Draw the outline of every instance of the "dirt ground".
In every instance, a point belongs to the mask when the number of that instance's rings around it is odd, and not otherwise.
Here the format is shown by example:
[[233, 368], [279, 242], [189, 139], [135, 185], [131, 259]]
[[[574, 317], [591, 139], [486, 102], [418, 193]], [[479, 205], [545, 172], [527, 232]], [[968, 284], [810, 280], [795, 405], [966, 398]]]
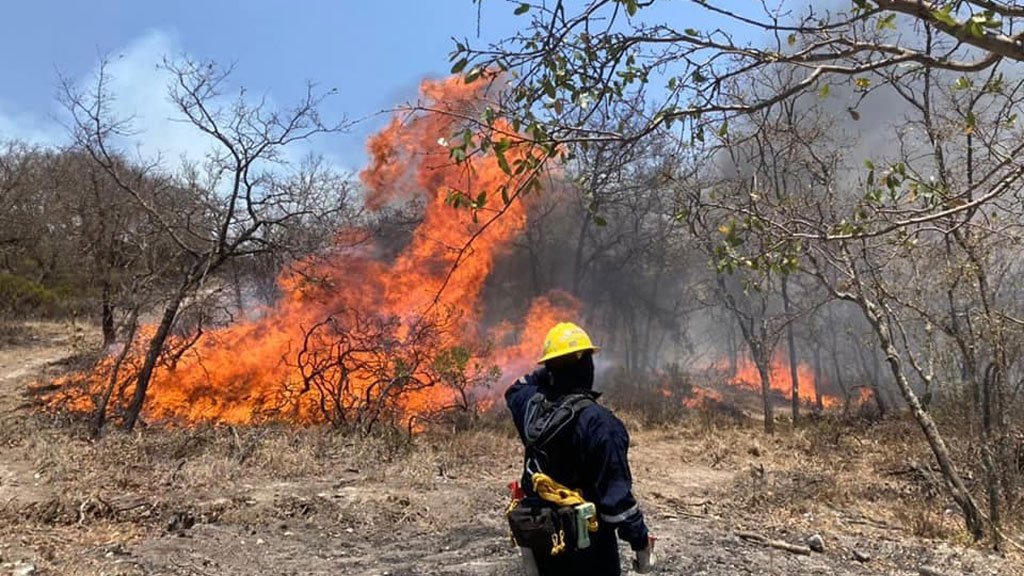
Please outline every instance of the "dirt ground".
[[[0, 574], [352, 575], [518, 574], [518, 558], [503, 519], [507, 482], [517, 476], [521, 452], [508, 426], [495, 419], [460, 433], [436, 430], [408, 442], [401, 438], [356, 439], [328, 430], [265, 426], [249, 428], [146, 429], [131, 435], [115, 432], [93, 442], [81, 424], [34, 410], [26, 386], [61, 370], [61, 362], [77, 352], [89, 331], [56, 324], [34, 324], [24, 336], [0, 348]], [[954, 509], [936, 485], [907, 462], [928, 462], [910, 422], [893, 421], [858, 430], [825, 421], [765, 439], [755, 425], [730, 423], [705, 412], [673, 426], [642, 429], [626, 415], [632, 436], [631, 458], [637, 493], [658, 540], [659, 574], [699, 575], [765, 574], [914, 575], [926, 566], [937, 574], [1024, 575], [1024, 558], [1005, 558], [968, 543]], [[744, 530], [799, 545], [820, 534], [825, 552], [800, 556], [739, 538]], [[623, 568], [628, 569], [628, 550], [623, 547]]]

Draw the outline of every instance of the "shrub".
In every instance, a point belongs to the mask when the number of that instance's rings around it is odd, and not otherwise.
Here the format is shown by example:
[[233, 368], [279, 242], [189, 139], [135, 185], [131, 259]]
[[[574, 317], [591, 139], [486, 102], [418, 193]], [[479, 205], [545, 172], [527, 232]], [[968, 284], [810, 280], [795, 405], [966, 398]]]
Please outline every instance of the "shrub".
[[32, 316], [52, 317], [67, 313], [67, 296], [65, 292], [49, 288], [39, 283], [23, 277], [7, 273], [0, 273], [0, 315], [25, 317]]

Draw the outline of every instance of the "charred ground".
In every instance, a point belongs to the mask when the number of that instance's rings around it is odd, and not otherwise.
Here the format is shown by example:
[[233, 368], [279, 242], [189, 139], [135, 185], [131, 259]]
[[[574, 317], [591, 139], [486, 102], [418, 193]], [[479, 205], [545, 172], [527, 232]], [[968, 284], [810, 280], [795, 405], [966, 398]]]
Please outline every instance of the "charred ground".
[[[149, 428], [132, 435], [114, 432], [98, 441], [90, 439], [86, 426], [60, 416], [35, 413], [26, 387], [40, 377], [63, 371], [84, 331], [36, 323], [0, 351], [2, 426], [0, 469], [0, 557], [5, 572], [33, 569], [42, 574], [515, 574], [518, 564], [504, 525], [505, 484], [518, 473], [519, 446], [502, 418], [485, 418], [468, 429], [433, 430], [409, 440], [400, 434], [359, 439], [328, 428], [246, 427]], [[970, 540], [930, 470], [927, 447], [915, 436], [912, 422], [896, 419], [874, 424], [822, 420], [766, 439], [755, 422], [741, 422], [710, 411], [696, 411], [691, 418], [672, 426], [643, 426], [640, 416], [624, 415], [632, 432], [632, 458], [637, 491], [659, 540], [662, 574], [918, 574], [922, 567], [933, 567], [943, 574], [1022, 574], [1020, 558], [1004, 558], [964, 544]], [[742, 531], [801, 545], [815, 533], [824, 539], [825, 552], [799, 556], [741, 539]]]

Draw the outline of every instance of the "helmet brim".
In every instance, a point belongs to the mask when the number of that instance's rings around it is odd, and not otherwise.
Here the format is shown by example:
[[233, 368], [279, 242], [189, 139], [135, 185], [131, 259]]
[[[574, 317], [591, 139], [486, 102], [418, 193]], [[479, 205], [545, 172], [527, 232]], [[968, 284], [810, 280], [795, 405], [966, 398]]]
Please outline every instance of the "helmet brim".
[[588, 351], [595, 353], [602, 349], [598, 346], [591, 346], [583, 345], [549, 354], [541, 358], [537, 362], [537, 364], [542, 365], [551, 360], [571, 355], [576, 353]]

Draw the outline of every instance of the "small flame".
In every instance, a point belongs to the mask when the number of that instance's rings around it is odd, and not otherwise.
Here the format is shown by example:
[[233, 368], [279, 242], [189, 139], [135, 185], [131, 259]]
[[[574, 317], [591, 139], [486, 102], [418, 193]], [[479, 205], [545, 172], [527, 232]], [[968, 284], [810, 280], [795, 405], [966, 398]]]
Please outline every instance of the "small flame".
[[689, 408], [696, 408], [704, 405], [721, 403], [723, 399], [721, 394], [717, 391], [697, 386], [693, 386], [691, 396], [684, 399], [683, 404]]
[[[770, 386], [771, 390], [780, 394], [787, 400], [791, 400], [793, 394], [791, 373], [788, 358], [781, 354], [776, 354], [772, 359], [769, 368]], [[726, 381], [730, 385], [745, 388], [759, 392], [761, 388], [761, 382], [760, 373], [755, 363], [748, 357], [737, 358], [735, 369]], [[817, 403], [818, 387], [815, 376], [814, 370], [802, 362], [797, 362], [797, 376], [799, 387], [800, 401], [812, 405]], [[833, 395], [821, 393], [822, 406], [826, 408], [841, 406], [843, 402], [841, 398]], [[717, 364], [718, 371], [730, 373], [730, 362], [722, 361]]]
[[856, 402], [857, 405], [862, 406], [874, 401], [874, 391], [870, 388], [866, 387], [862, 387], [858, 389], [858, 396]]

